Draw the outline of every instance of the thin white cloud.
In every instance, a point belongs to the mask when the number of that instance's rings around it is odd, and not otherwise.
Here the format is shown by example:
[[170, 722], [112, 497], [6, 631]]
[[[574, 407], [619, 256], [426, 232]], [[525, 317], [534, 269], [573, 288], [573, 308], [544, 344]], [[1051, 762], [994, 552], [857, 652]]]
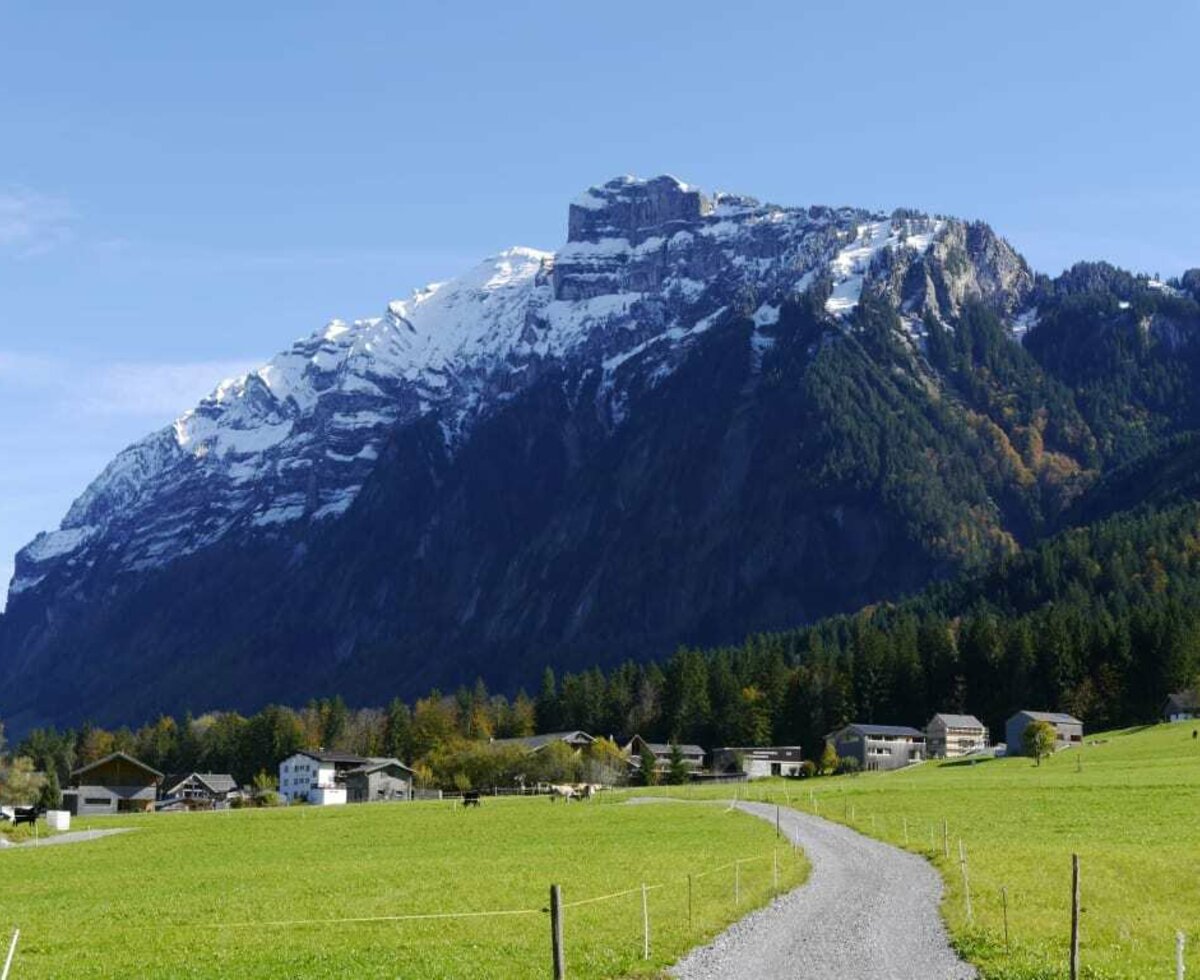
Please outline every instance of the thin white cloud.
[[0, 351], [0, 401], [20, 393], [34, 396], [58, 414], [85, 413], [90, 416], [131, 417], [145, 419], [147, 425], [166, 424], [213, 391], [220, 382], [253, 369], [259, 363], [248, 360], [213, 360], [154, 362], [97, 362], [42, 355]]
[[73, 239], [76, 215], [70, 204], [64, 199], [45, 195], [23, 188], [0, 188], [0, 253], [13, 257], [26, 258], [45, 253]]

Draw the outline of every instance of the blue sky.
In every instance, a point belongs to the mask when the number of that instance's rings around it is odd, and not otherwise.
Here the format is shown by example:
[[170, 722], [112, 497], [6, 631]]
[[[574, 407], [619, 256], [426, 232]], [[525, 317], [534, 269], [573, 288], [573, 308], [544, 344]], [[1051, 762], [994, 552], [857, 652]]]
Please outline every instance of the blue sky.
[[738, 190], [777, 202], [905, 206], [987, 219], [1040, 269], [1054, 272], [1078, 258], [1102, 258], [1168, 276], [1200, 263], [1200, 78], [1194, 69], [1200, 10], [1196, 2], [1106, 3], [519, 3], [499, 4], [201, 4], [0, 4], [0, 580], [8, 582], [12, 553], [40, 529], [56, 526], [70, 502], [120, 447], [171, 420], [226, 375], [258, 362], [334, 316], [370, 315], [425, 281], [447, 277], [511, 243], [553, 248], [564, 238], [567, 201], [583, 188], [617, 174], [670, 172], [709, 189]]

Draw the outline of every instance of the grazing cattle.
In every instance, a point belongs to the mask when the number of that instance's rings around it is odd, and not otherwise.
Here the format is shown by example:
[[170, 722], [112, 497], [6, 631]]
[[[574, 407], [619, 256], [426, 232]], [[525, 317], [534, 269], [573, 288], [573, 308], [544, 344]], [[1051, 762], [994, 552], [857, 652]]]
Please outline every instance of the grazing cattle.
[[462, 800], [464, 808], [473, 806], [476, 807], [481, 807], [481, 797], [480, 792], [476, 790], [463, 792]]
[[575, 787], [569, 784], [558, 784], [549, 786], [550, 792], [550, 801], [553, 803], [557, 798], [561, 798], [568, 802], [577, 797], [577, 792]]
[[37, 818], [47, 811], [45, 806], [13, 806], [12, 826], [18, 826], [25, 824], [32, 824], [37, 823]]

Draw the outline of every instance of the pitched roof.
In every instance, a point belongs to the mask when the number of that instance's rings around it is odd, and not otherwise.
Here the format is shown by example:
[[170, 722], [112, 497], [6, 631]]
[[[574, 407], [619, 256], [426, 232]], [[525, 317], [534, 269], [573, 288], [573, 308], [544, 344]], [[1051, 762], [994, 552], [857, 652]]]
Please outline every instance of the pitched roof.
[[344, 764], [363, 765], [371, 761], [369, 758], [346, 752], [338, 751], [312, 750], [302, 749], [293, 754], [303, 755], [319, 762], [340, 763]]
[[657, 755], [670, 755], [673, 745], [676, 745], [683, 755], [703, 755], [704, 751], [700, 746], [692, 744], [680, 743], [655, 743], [643, 742], [651, 751]]
[[70, 775], [73, 777], [81, 775], [114, 760], [122, 759], [139, 768], [161, 779], [164, 777], [162, 773], [124, 752], [117, 751], [86, 765], [73, 770]]
[[1038, 721], [1045, 721], [1053, 724], [1060, 723], [1082, 725], [1082, 722], [1069, 714], [1058, 712], [1049, 712], [1026, 710], [1021, 710], [1009, 719], [1010, 721], [1020, 716], [1025, 716]]
[[931, 721], [940, 719], [946, 726], [958, 728], [975, 728], [982, 729], [985, 727], [979, 719], [972, 715], [958, 714], [936, 713]]
[[169, 797], [184, 783], [194, 777], [213, 793], [228, 793], [237, 789], [237, 784], [231, 775], [223, 774], [189, 772], [183, 773], [169, 774], [164, 781], [164, 791]]
[[498, 739], [493, 739], [490, 744], [501, 747], [515, 747], [522, 748], [529, 752], [534, 752], [555, 741], [570, 742], [575, 741], [594, 742], [595, 738], [587, 733], [580, 730], [556, 732], [530, 736]]
[[413, 775], [415, 771], [394, 758], [372, 758], [362, 766], [346, 771], [342, 776], [359, 775], [367, 775], [387, 768], [398, 767]]
[[1187, 690], [1173, 693], [1168, 696], [1165, 706], [1165, 713], [1191, 712], [1200, 711], [1200, 690]]
[[852, 723], [844, 727], [852, 729], [864, 736], [897, 737], [903, 736], [924, 738], [924, 733], [914, 728], [907, 726], [898, 726]]

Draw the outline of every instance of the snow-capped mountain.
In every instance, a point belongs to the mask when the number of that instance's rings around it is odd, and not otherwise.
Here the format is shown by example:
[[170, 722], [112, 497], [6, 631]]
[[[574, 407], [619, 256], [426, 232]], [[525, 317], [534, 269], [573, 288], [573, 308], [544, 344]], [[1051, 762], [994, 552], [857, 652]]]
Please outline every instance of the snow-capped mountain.
[[707, 195], [671, 177], [623, 178], [587, 190], [569, 206], [567, 241], [555, 252], [513, 247], [449, 282], [430, 285], [368, 319], [332, 322], [247, 375], [224, 382], [192, 411], [118, 455], [73, 505], [60, 526], [21, 550], [0, 629], [0, 713], [12, 727], [61, 719], [136, 720], [151, 711], [256, 706], [266, 699], [297, 700], [336, 691], [363, 701], [484, 677], [515, 688], [550, 662], [562, 667], [657, 655], [683, 642], [723, 642], [902, 593], [1007, 550], [1050, 518], [1086, 480], [1095, 442], [1074, 409], [1039, 414], [1032, 406], [1062, 398], [1013, 337], [1041, 334], [1038, 285], [1023, 259], [985, 225], [907, 211], [779, 206], [732, 194]]
[[[16, 602], [57, 572], [52, 589], [74, 589], [100, 559], [128, 573], [151, 569], [202, 549], [229, 534], [267, 534], [289, 524], [335, 520], [348, 510], [378, 458], [381, 444], [394, 427], [435, 412], [448, 447], [455, 446], [479, 419], [529, 384], [549, 363], [578, 362], [602, 377], [600, 407], [613, 425], [621, 421], [626, 397], [616, 378], [634, 360], [655, 382], [670, 374], [692, 341], [730, 313], [749, 314], [760, 329], [776, 322], [781, 301], [816, 288], [826, 290], [825, 309], [841, 318], [853, 312], [865, 287], [885, 291], [902, 311], [907, 328], [919, 336], [924, 313], [953, 316], [966, 297], [982, 298], [1007, 315], [1015, 314], [1033, 285], [1025, 263], [986, 227], [904, 211], [888, 215], [849, 209], [779, 207], [731, 194], [706, 195], [669, 176], [645, 181], [626, 176], [589, 189], [570, 205], [568, 242], [555, 253], [517, 247], [493, 256], [457, 279], [430, 285], [388, 305], [381, 316], [347, 322], [335, 320], [248, 375], [222, 382], [206, 400], [167, 427], [122, 452], [71, 507], [59, 530], [41, 535], [19, 554], [9, 602]], [[758, 354], [774, 342], [763, 333], [753, 340]]]

